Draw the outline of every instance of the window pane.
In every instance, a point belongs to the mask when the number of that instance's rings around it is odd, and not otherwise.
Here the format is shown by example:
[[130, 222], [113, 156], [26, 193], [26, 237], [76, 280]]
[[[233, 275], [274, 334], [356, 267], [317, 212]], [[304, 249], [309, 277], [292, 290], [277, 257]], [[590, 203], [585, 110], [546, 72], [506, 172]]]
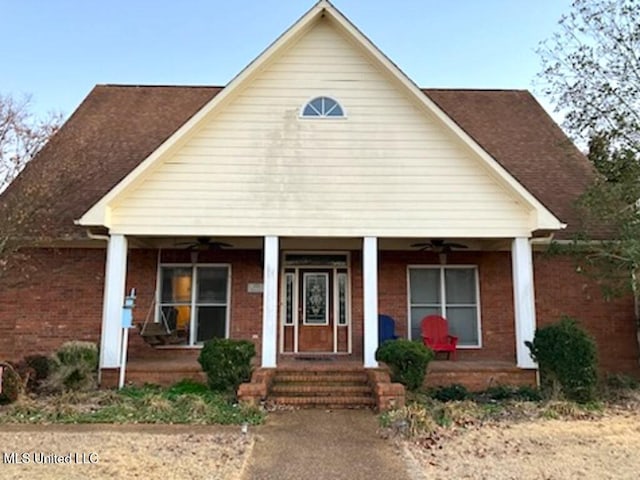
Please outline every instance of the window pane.
[[337, 277], [338, 287], [338, 325], [347, 325], [347, 273], [338, 273]]
[[323, 114], [324, 110], [323, 107], [323, 97], [319, 97], [311, 101], [309, 105], [313, 107], [319, 114]]
[[308, 104], [303, 111], [303, 116], [319, 116], [319, 113], [312, 108], [310, 104]]
[[342, 117], [344, 114], [341, 107], [336, 103], [335, 102], [333, 109], [327, 112], [327, 116], [336, 117]]
[[286, 304], [285, 313], [285, 325], [293, 325], [293, 300], [294, 274], [287, 273], [285, 279], [285, 300]]
[[479, 338], [477, 324], [477, 307], [451, 307], [447, 309], [447, 318], [449, 325], [449, 334], [459, 337], [458, 345], [463, 345], [477, 346], [479, 343]]
[[207, 303], [226, 304], [227, 300], [227, 267], [202, 267], [197, 269], [197, 303]]
[[165, 331], [165, 324], [168, 328], [170, 333], [174, 334], [176, 338], [171, 340], [171, 344], [176, 345], [187, 345], [189, 342], [189, 330], [191, 311], [191, 307], [186, 305], [180, 305], [178, 306], [161, 306], [159, 322], [161, 326], [158, 331], [163, 332]]
[[442, 315], [441, 308], [437, 307], [411, 307], [411, 340], [421, 340], [421, 332], [420, 327], [421, 321], [425, 316], [435, 314]]
[[197, 327], [196, 342], [200, 343], [213, 338], [226, 338], [226, 307], [197, 307]]
[[455, 269], [445, 269], [446, 300], [447, 304], [476, 304], [476, 292], [475, 269], [469, 269], [455, 268]]
[[410, 300], [411, 304], [440, 304], [441, 300], [440, 287], [440, 269], [430, 269], [420, 268], [410, 270]]
[[190, 303], [191, 299], [191, 290], [192, 270], [188, 267], [163, 267], [161, 275], [161, 303]]

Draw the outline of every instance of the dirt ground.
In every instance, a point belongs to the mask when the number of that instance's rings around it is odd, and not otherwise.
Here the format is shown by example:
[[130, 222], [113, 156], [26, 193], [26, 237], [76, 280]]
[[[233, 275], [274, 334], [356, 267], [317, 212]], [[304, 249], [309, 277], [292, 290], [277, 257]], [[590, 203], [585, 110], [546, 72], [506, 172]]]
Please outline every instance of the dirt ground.
[[405, 455], [409, 464], [409, 471], [416, 473], [415, 480], [422, 479], [436, 480], [440, 479], [543, 480], [559, 480], [576, 479], [593, 480], [614, 479], [619, 480], [640, 478], [640, 412], [630, 414], [612, 415], [596, 420], [539, 420], [532, 422], [509, 424], [485, 425], [442, 440], [434, 448], [412, 442], [404, 442]]
[[[262, 427], [249, 427], [249, 433], [243, 434], [238, 427], [203, 426], [87, 425], [14, 425], [3, 425], [0, 434], [0, 478], [4, 480], [41, 478], [52, 479], [99, 479], [106, 478], [175, 479], [220, 479], [231, 480], [240, 478], [253, 454], [255, 435]], [[480, 426], [443, 438], [434, 445], [411, 441], [400, 441], [401, 449], [398, 453], [407, 464], [408, 478], [412, 480], [463, 479], [511, 480], [634, 479], [640, 478], [640, 411], [629, 413], [608, 415], [596, 420], [537, 420], [533, 422], [507, 423]], [[24, 453], [30, 463], [8, 463], [8, 456], [15, 452], [19, 458]], [[52, 453], [60, 460], [69, 463], [51, 464]]]
[[[239, 478], [253, 447], [252, 433], [242, 434], [239, 427], [161, 426], [143, 426], [81, 425], [75, 426], [3, 425], [0, 434], [0, 479], [7, 480], [42, 478], [56, 480], [124, 478], [157, 479], [220, 479], [231, 480]], [[24, 459], [26, 463], [9, 463], [7, 456], [14, 452], [18, 454], [16, 458]], [[58, 464], [51, 463], [51, 459], [63, 462]]]

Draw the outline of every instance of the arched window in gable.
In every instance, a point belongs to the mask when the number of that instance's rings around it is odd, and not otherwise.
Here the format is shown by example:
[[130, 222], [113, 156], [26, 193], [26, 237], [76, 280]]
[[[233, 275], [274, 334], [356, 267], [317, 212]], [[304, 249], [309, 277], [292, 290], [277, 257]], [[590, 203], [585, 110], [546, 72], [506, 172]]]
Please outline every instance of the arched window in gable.
[[336, 118], [345, 117], [344, 110], [336, 100], [326, 96], [322, 96], [314, 98], [303, 107], [301, 116], [311, 118], [317, 117], [324, 118]]

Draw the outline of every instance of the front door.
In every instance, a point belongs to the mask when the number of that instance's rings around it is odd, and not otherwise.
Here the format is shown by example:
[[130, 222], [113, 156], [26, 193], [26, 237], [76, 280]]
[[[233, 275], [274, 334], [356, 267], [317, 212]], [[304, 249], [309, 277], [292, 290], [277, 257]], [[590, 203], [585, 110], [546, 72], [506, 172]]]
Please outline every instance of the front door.
[[348, 255], [343, 253], [304, 253], [292, 252], [283, 254], [283, 264], [281, 289], [280, 332], [280, 352], [296, 354], [313, 353], [351, 353], [351, 339], [349, 271]]
[[299, 288], [298, 317], [299, 352], [330, 352], [334, 350], [333, 339], [334, 330], [333, 325], [334, 321], [333, 316], [333, 270], [327, 269], [300, 269], [298, 273]]

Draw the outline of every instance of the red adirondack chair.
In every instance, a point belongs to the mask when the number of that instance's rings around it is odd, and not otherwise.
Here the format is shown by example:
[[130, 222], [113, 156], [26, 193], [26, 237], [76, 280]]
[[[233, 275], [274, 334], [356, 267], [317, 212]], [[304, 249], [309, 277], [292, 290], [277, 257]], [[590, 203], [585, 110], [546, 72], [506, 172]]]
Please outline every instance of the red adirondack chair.
[[449, 335], [448, 330], [448, 323], [446, 319], [438, 315], [428, 315], [421, 320], [421, 333], [424, 344], [435, 352], [447, 352], [447, 359], [451, 358], [452, 353], [454, 362], [456, 358], [456, 350], [458, 337]]

